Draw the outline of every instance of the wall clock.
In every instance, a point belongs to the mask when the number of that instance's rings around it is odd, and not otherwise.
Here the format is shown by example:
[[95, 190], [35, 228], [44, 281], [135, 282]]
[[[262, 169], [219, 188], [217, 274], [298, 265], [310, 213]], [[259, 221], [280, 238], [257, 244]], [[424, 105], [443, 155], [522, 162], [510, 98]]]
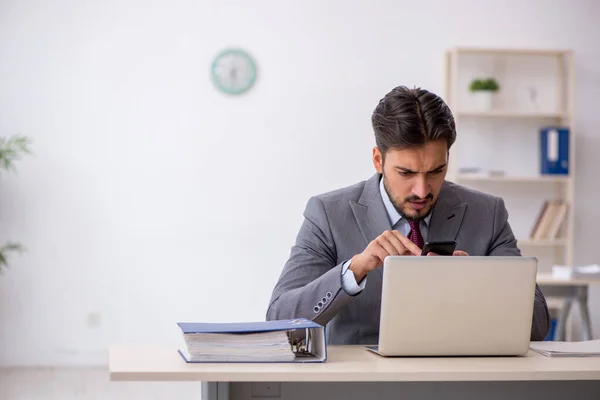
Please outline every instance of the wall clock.
[[217, 89], [225, 93], [235, 95], [242, 94], [248, 91], [253, 85], [256, 79], [256, 64], [251, 56], [243, 50], [239, 49], [226, 49], [218, 54], [213, 61], [211, 68], [211, 78]]

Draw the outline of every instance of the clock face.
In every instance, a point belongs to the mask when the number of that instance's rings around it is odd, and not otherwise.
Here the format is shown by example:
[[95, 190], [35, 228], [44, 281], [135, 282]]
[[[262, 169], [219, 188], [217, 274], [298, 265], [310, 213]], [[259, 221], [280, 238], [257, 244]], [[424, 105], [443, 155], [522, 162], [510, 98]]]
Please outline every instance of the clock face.
[[232, 94], [241, 94], [249, 90], [255, 82], [256, 76], [256, 66], [254, 61], [251, 56], [242, 50], [236, 49], [229, 49], [222, 52], [217, 56], [212, 64], [211, 71], [212, 80], [218, 89], [225, 93]]

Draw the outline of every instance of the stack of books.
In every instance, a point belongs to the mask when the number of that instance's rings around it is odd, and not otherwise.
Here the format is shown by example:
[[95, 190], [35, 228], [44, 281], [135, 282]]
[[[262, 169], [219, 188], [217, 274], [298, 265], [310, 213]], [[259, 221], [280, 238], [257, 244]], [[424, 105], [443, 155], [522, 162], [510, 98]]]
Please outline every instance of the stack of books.
[[325, 361], [326, 357], [324, 327], [312, 321], [305, 319], [290, 320], [230, 323], [209, 323], [179, 322], [178, 325], [183, 334], [185, 345], [179, 352], [186, 362], [311, 362]]
[[542, 207], [537, 217], [533, 228], [530, 235], [532, 240], [553, 240], [559, 238], [559, 230], [566, 220], [569, 206], [569, 204], [562, 200], [546, 200], [542, 205]]

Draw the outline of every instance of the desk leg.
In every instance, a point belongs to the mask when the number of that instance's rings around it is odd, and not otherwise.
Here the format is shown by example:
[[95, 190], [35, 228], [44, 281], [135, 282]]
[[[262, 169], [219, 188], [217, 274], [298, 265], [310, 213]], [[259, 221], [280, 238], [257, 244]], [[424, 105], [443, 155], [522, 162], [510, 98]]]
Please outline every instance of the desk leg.
[[588, 301], [588, 285], [574, 285], [570, 286], [558, 285], [545, 285], [542, 289], [545, 296], [552, 297], [560, 297], [564, 299], [564, 304], [558, 318], [556, 329], [555, 340], [562, 341], [566, 341], [566, 329], [568, 317], [572, 308], [573, 302], [577, 302], [580, 309], [581, 317], [581, 322], [582, 336], [583, 340], [591, 340], [593, 336], [589, 314]]
[[201, 400], [229, 400], [229, 382], [201, 382]]
[[566, 335], [566, 329], [567, 321], [570, 311], [572, 304], [572, 298], [566, 298], [562, 309], [559, 316], [557, 323], [555, 341], [565, 341]]
[[582, 336], [583, 340], [591, 340], [593, 335], [592, 334], [591, 323], [589, 315], [588, 302], [588, 286], [581, 286], [578, 291], [577, 300], [579, 304], [580, 311], [582, 320], [582, 328], [583, 326]]

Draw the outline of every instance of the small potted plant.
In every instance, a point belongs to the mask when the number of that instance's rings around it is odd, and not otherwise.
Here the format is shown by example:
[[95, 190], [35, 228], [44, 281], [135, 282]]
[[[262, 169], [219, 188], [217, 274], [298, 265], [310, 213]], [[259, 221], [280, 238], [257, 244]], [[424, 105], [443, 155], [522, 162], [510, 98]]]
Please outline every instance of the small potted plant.
[[492, 109], [493, 105], [493, 99], [494, 95], [500, 88], [498, 82], [493, 78], [482, 79], [480, 78], [476, 78], [470, 83], [469, 89], [473, 96], [475, 106], [478, 111], [488, 111]]

